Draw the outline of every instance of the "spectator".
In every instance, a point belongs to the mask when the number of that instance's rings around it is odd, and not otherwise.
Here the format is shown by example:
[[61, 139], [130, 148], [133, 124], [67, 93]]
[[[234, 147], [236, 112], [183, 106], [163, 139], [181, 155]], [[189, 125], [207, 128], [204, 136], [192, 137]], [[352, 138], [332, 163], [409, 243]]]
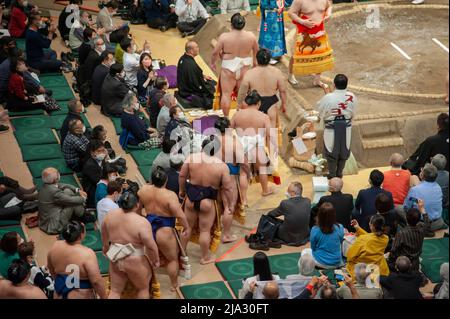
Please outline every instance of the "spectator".
[[106, 139], [107, 139], [107, 130], [101, 125], [97, 125], [97, 126], [93, 128], [91, 133], [90, 140], [98, 140], [104, 143], [104, 145], [108, 153], [109, 160], [116, 166], [120, 175], [125, 174], [127, 170], [126, 161], [125, 159], [120, 156], [116, 157], [116, 154], [111, 145]]
[[[207, 109], [212, 107], [213, 99], [214, 99], [215, 87], [216, 82], [212, 80], [212, 78], [208, 76], [204, 76], [201, 68], [196, 62], [194, 58], [199, 54], [199, 47], [197, 43], [191, 40], [186, 43], [185, 49], [185, 53], [179, 60], [177, 68], [177, 77], [178, 93], [181, 98], [190, 100], [190, 104], [194, 107], [199, 107]], [[186, 0], [178, 0], [179, 4], [180, 3]]]
[[79, 49], [79, 48], [82, 44], [84, 40], [84, 30], [88, 27], [92, 27], [92, 22], [90, 21], [90, 17], [89, 12], [85, 11], [82, 11], [79, 15], [79, 16], [75, 18], [75, 20], [70, 29], [69, 34], [69, 46], [73, 52], [74, 51], [75, 51]]
[[[355, 287], [361, 299], [383, 299], [383, 294], [381, 288], [370, 288], [366, 286], [366, 281], [367, 277], [371, 274], [365, 263], [357, 263], [354, 268], [355, 282], [356, 282]], [[348, 286], [343, 286], [338, 288], [336, 292], [339, 299], [353, 299], [352, 293]]]
[[12, 194], [21, 200], [26, 201], [33, 201], [37, 199], [37, 191], [36, 193], [37, 188], [34, 186], [30, 188], [26, 188], [20, 185], [18, 181], [11, 178], [7, 176], [0, 176], [0, 196], [9, 195], [7, 194]]
[[[279, 297], [279, 289], [278, 285], [276, 281], [270, 281], [265, 283], [262, 293], [263, 297], [265, 297], [261, 299], [278, 299]], [[245, 295], [244, 299], [253, 299], [254, 293], [254, 291], [256, 287], [256, 282], [251, 282], [249, 292]], [[261, 298], [256, 298], [259, 299]]]
[[[17, 196], [13, 193], [8, 193], [10, 194], [2, 195], [0, 194], [0, 220], [13, 220], [20, 221], [22, 216], [22, 210], [20, 206], [16, 204], [12, 206], [6, 207], [8, 203], [16, 197]], [[4, 185], [0, 185], [0, 192], [1, 194], [4, 187]]]
[[436, 179], [436, 183], [438, 183], [441, 188], [443, 196], [443, 203], [442, 207], [444, 208], [448, 208], [449, 206], [449, 172], [445, 170], [446, 165], [447, 161], [444, 155], [440, 154], [436, 154], [431, 160], [431, 164], [435, 166], [438, 170], [438, 174]]
[[435, 299], [449, 299], [449, 264], [448, 262], [441, 264], [440, 270], [440, 274], [442, 282], [441, 282], [435, 286], [433, 290]]
[[372, 187], [359, 191], [357, 198], [355, 202], [355, 209], [354, 216], [358, 223], [364, 230], [369, 231], [369, 221], [372, 215], [375, 215], [377, 212], [375, 205], [375, 201], [376, 197], [379, 193], [386, 193], [391, 199], [391, 209], [394, 208], [393, 201], [391, 193], [382, 189], [381, 186], [384, 180], [384, 176], [382, 172], [375, 169], [370, 173], [369, 182]]
[[96, 188], [98, 183], [102, 177], [103, 173], [103, 169], [106, 163], [106, 159], [108, 158], [108, 154], [103, 142], [96, 140], [91, 140], [88, 147], [89, 156], [85, 163], [83, 164], [82, 173], [83, 174], [82, 185], [87, 194], [87, 198], [86, 207], [91, 208], [95, 208], [95, 202]]
[[341, 247], [344, 236], [344, 227], [336, 222], [336, 211], [331, 203], [323, 203], [318, 210], [318, 214], [317, 225], [311, 229], [310, 238], [310, 242], [312, 251], [312, 255], [318, 267], [327, 269], [330, 268], [335, 268], [343, 265]]
[[54, 286], [54, 282], [51, 276], [48, 271], [45, 267], [38, 267], [35, 262], [35, 247], [34, 242], [30, 241], [31, 242], [25, 242], [19, 245], [18, 250], [19, 259], [29, 265], [30, 269], [30, 276], [28, 282], [30, 284], [40, 288], [45, 294], [49, 298], [53, 298]]
[[158, 166], [165, 170], [169, 169], [171, 167], [170, 164], [171, 154], [172, 148], [176, 145], [176, 141], [172, 140], [169, 138], [165, 137], [162, 142], [162, 152], [158, 154], [158, 155], [153, 162], [152, 167], [152, 172], [154, 172]]
[[82, 121], [75, 119], [69, 122], [69, 131], [64, 141], [63, 145], [62, 150], [67, 166], [76, 172], [81, 172], [83, 167], [83, 163], [89, 142], [88, 138], [84, 135], [86, 128], [82, 122]]
[[52, 96], [53, 92], [49, 89], [46, 89], [40, 84], [41, 82], [37, 73], [39, 73], [38, 71], [34, 70], [31, 68], [27, 68], [27, 70], [22, 73], [23, 78], [25, 87], [25, 89], [29, 95], [38, 95], [43, 94], [48, 97]]
[[83, 32], [83, 42], [78, 49], [78, 64], [82, 66], [85, 62], [91, 50], [93, 49], [94, 45], [94, 40], [97, 36], [97, 35], [96, 31], [92, 28], [88, 27], [86, 27]]
[[125, 73], [123, 69], [123, 65], [116, 63], [110, 67], [109, 74], [106, 76], [102, 86], [101, 93], [101, 109], [103, 113], [109, 116], [121, 116], [123, 111], [122, 102], [129, 90], [128, 86], [124, 82]]
[[[7, 56], [5, 60], [0, 64], [0, 103], [4, 103], [6, 101], [8, 93], [9, 82], [11, 73], [11, 62], [12, 60], [16, 60], [18, 56], [18, 52], [13, 48], [9, 48], [7, 52]], [[4, 39], [3, 37], [2, 40]]]
[[[424, 238], [426, 234], [427, 224], [429, 225], [429, 219], [424, 207], [423, 201], [419, 201], [419, 205], [420, 209], [412, 208], [408, 210], [406, 214], [407, 226], [399, 230], [392, 242], [392, 246], [388, 258], [388, 263], [391, 271], [395, 271], [395, 263], [398, 257], [405, 256], [410, 260], [412, 269], [414, 271], [419, 271], [420, 267], [420, 257], [422, 253], [422, 249]], [[421, 222], [421, 216], [423, 216], [424, 223]]]
[[[167, 125], [166, 128], [164, 136], [167, 138], [172, 138], [173, 131], [177, 132], [178, 127], [190, 127], [190, 125], [184, 115], [184, 114], [179, 107], [174, 107], [169, 110], [169, 114], [170, 120]], [[178, 134], [174, 134], [177, 135], [178, 137]]]
[[100, 58], [102, 53], [106, 50], [106, 46], [102, 38], [98, 37], [98, 38], [94, 40], [94, 48], [90, 50], [89, 54], [82, 65], [78, 68], [77, 75], [77, 83], [80, 88], [84, 83], [88, 83], [90, 89], [91, 85], [92, 76], [96, 66], [100, 64], [101, 62]]
[[118, 34], [120, 29], [126, 26], [126, 24], [122, 24], [121, 26], [117, 26], [113, 24], [113, 18], [117, 11], [119, 6], [117, 1], [113, 0], [107, 3], [99, 12], [97, 18], [97, 24], [98, 28], [102, 28], [105, 29], [105, 33], [107, 41], [111, 43], [119, 43], [118, 40], [119, 36]]
[[380, 284], [383, 290], [384, 299], [424, 299], [419, 289], [423, 286], [423, 278], [419, 273], [412, 270], [411, 263], [407, 256], [399, 256], [396, 261], [396, 266], [397, 272], [392, 272], [389, 276], [381, 275], [380, 278]]
[[442, 210], [443, 196], [441, 188], [436, 181], [438, 174], [437, 168], [433, 165], [428, 163], [423, 168], [419, 176], [422, 181], [418, 185], [411, 188], [405, 200], [404, 205], [405, 210], [406, 210], [412, 207], [417, 207], [419, 199], [424, 200], [425, 204], [425, 209], [428, 214], [431, 224], [431, 231], [434, 231], [447, 228], [447, 226], [443, 220], [442, 215]]
[[28, 5], [28, 1], [24, 0], [17, 0], [11, 5], [10, 18], [8, 28], [10, 35], [15, 38], [24, 38], [28, 19], [24, 9]]
[[88, 195], [83, 191], [71, 185], [60, 183], [60, 175], [57, 169], [53, 168], [47, 168], [42, 173], [43, 186], [39, 192], [38, 204], [39, 202], [39, 228], [46, 233], [51, 235], [60, 233], [65, 226], [74, 218], [82, 218], [86, 221], [93, 221], [91, 216], [85, 214], [85, 209], [84, 205]]
[[150, 123], [152, 127], [157, 127], [157, 119], [162, 106], [162, 99], [166, 93], [166, 91], [169, 87], [168, 82], [166, 78], [161, 76], [157, 76], [154, 82], [154, 87], [149, 91], [148, 98], [148, 104], [147, 111], [149, 114], [150, 119]]
[[321, 197], [318, 203], [312, 208], [311, 212], [312, 214], [310, 222], [310, 227], [313, 227], [316, 223], [316, 219], [319, 208], [324, 202], [328, 202], [332, 204], [336, 211], [336, 219], [337, 223], [342, 224], [344, 228], [348, 230], [352, 230], [350, 223], [351, 219], [352, 211], [354, 207], [353, 200], [353, 196], [350, 194], [346, 194], [342, 193], [343, 184], [343, 180], [341, 178], [335, 177], [329, 180], [329, 190], [331, 194], [326, 196]]
[[[170, 159], [170, 167], [167, 171], [166, 169], [167, 179], [166, 188], [173, 191], [174, 192], [178, 195], [179, 195], [179, 177], [181, 168], [184, 163], [186, 157], [182, 154], [173, 154]], [[182, 202], [181, 198], [180, 200], [180, 204]]]
[[83, 4], [82, 3], [82, 0], [70, 0], [68, 5], [62, 10], [59, 16], [58, 23], [58, 29], [62, 38], [66, 43], [67, 46], [69, 39], [69, 35], [71, 27], [74, 22], [75, 18], [73, 18], [68, 21], [69, 16], [74, 16], [78, 14], [79, 14], [79, 5]]
[[253, 259], [254, 276], [249, 278], [245, 279], [242, 290], [241, 289], [239, 293], [240, 299], [244, 299], [242, 298], [248, 293], [250, 289], [250, 285], [254, 282], [259, 281], [265, 281], [280, 280], [280, 277], [278, 275], [272, 274], [269, 262], [267, 255], [262, 252], [258, 252], [254, 254]]
[[122, 192], [122, 184], [117, 181], [113, 181], [108, 182], [107, 189], [107, 195], [99, 201], [96, 205], [98, 217], [98, 222], [101, 230], [102, 229], [103, 221], [107, 213], [108, 213], [112, 210], [120, 208], [117, 204]]
[[[123, 58], [123, 62], [125, 73], [125, 81], [127, 85], [131, 88], [137, 88], [138, 84], [137, 74], [140, 67], [140, 55], [137, 51], [137, 47], [134, 40], [127, 37], [121, 41], [120, 45], [124, 52]], [[146, 41], [144, 44], [144, 52], [150, 53], [150, 49], [149, 45]]]
[[396, 236], [397, 230], [400, 225], [405, 226], [406, 223], [400, 218], [395, 209], [391, 209], [391, 200], [388, 195], [384, 193], [380, 193], [376, 196], [375, 205], [377, 210], [377, 214], [383, 217], [385, 222], [383, 228], [384, 234], [388, 236], [389, 240], [388, 245], [386, 249], [386, 252], [390, 251], [391, 246], [393, 238]]
[[416, 150], [409, 158], [405, 165], [411, 172], [412, 174], [417, 175], [420, 173], [420, 169], [425, 166], [425, 164], [430, 162], [430, 159], [437, 154], [441, 154], [445, 156], [447, 161], [446, 165], [445, 170], [450, 170], [448, 165], [449, 161], [449, 115], [446, 113], [441, 113], [437, 118], [437, 123], [438, 131], [436, 135], [431, 136], [426, 139], [420, 144]]
[[117, 166], [107, 163], [103, 167], [102, 171], [102, 175], [100, 181], [97, 183], [95, 193], [95, 204], [97, 205], [99, 201], [106, 197], [107, 195], [107, 190], [109, 182], [116, 181], [119, 176]]
[[169, 93], [167, 93], [163, 96], [162, 101], [163, 105], [158, 115], [156, 123], [156, 127], [158, 131], [159, 134], [161, 135], [165, 134], [165, 130], [169, 121], [170, 121], [170, 109], [176, 107], [177, 105], [177, 101], [173, 94]]
[[60, 141], [62, 146], [64, 145], [64, 141], [68, 133], [69, 129], [69, 123], [73, 120], [78, 120], [83, 122], [81, 115], [84, 111], [84, 107], [82, 103], [78, 100], [77, 99], [69, 102], [68, 103], [68, 108], [69, 112], [63, 122], [62, 126], [60, 130]]
[[398, 153], [391, 154], [390, 161], [391, 169], [385, 172], [384, 173], [383, 189], [391, 193], [393, 198], [394, 206], [402, 205], [409, 190], [411, 183], [411, 175], [410, 171], [402, 169], [402, 167], [405, 161], [402, 155]]
[[26, 48], [27, 64], [43, 73], [46, 72], [58, 72], [62, 70], [65, 72], [71, 72], [72, 70], [71, 66], [57, 59], [56, 51], [50, 50], [44, 53], [44, 49], [49, 49], [56, 30], [56, 25], [52, 23], [48, 30], [48, 36], [46, 37], [39, 32], [39, 29], [41, 21], [41, 15], [34, 15], [29, 18], [29, 27], [26, 33]]
[[0, 64], [4, 62], [7, 58], [13, 56], [17, 56], [18, 50], [16, 44], [16, 42], [14, 38], [9, 36], [4, 36], [0, 38]]
[[114, 57], [112, 53], [106, 50], [101, 53], [100, 59], [101, 63], [95, 67], [92, 77], [91, 84], [91, 96], [92, 100], [95, 104], [100, 105], [101, 103], [101, 89], [103, 84], [106, 77], [109, 73], [111, 64], [114, 64]]
[[7, 271], [7, 280], [0, 280], [0, 298], [4, 299], [8, 298], [13, 299], [46, 299], [46, 297], [42, 290], [28, 283], [30, 276], [30, 266], [26, 263], [19, 259], [14, 259]]
[[377, 214], [372, 216], [369, 223], [371, 233], [368, 233], [357, 224], [359, 223], [355, 220], [352, 221], [352, 225], [356, 230], [355, 234], [357, 238], [347, 251], [347, 269], [351, 276], [354, 277], [354, 268], [357, 263], [376, 264], [379, 268], [381, 275], [389, 275], [389, 268], [384, 257], [384, 253], [389, 240], [388, 236], [384, 235], [384, 226], [385, 222], [383, 217]]
[[303, 188], [302, 184], [299, 182], [293, 182], [288, 187], [286, 195], [287, 199], [282, 201], [277, 208], [268, 213], [268, 215], [275, 218], [280, 216], [284, 217], [282, 224], [279, 227], [275, 239], [279, 239], [285, 244], [296, 246], [300, 246], [306, 244], [309, 240], [309, 223], [311, 207], [311, 203], [309, 199], [302, 196]]
[[142, 103], [146, 103], [149, 89], [152, 87], [156, 79], [156, 75], [153, 70], [152, 63], [152, 56], [148, 53], [145, 52], [140, 55], [139, 62], [139, 69], [137, 72], [137, 88], [139, 101]]
[[128, 26], [118, 30], [117, 35], [117, 40], [119, 45], [116, 45], [114, 55], [117, 64], [118, 63], [123, 64], [123, 59], [124, 49], [123, 51], [120, 45], [123, 39], [131, 39], [131, 35], [129, 34], [130, 30]]
[[250, 12], [251, 10], [249, 0], [221, 0], [220, 3], [220, 8], [221, 14], [225, 14], [229, 13], [233, 14], [238, 13], [242, 11], [245, 11]]
[[175, 6], [172, 0], [144, 0], [144, 4], [143, 2], [145, 12], [146, 22], [149, 27], [152, 28], [158, 29], [163, 32], [171, 28], [176, 28], [177, 24], [178, 17], [175, 12]]
[[199, 0], [176, 0], [176, 5], [175, 12], [178, 17], [178, 22], [177, 26], [183, 37], [194, 35], [205, 25], [210, 16]]
[[288, 275], [285, 280], [311, 280], [315, 271], [315, 262], [310, 249], [303, 249], [301, 253], [301, 255], [298, 261], [298, 269], [299, 273], [295, 275]]
[[6, 279], [8, 270], [8, 269], [12, 261], [19, 258], [18, 252], [18, 248], [20, 244], [25, 241], [21, 237], [17, 232], [6, 232], [3, 236], [0, 241], [0, 260], [2, 261], [0, 264], [0, 275]]

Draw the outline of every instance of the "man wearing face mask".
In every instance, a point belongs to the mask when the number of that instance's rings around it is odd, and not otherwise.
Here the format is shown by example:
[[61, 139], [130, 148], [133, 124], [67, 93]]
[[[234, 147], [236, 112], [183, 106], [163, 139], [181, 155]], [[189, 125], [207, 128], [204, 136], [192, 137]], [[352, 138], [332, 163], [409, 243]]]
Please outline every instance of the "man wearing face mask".
[[[80, 47], [84, 40], [83, 34], [84, 30], [88, 27], [93, 28], [93, 23], [90, 19], [90, 14], [86, 11], [83, 11], [75, 16], [75, 20], [70, 30], [69, 35], [69, 46], [73, 51], [78, 49]], [[96, 33], [98, 36], [102, 36], [105, 30], [101, 29], [98, 29]]]
[[83, 165], [82, 173], [83, 175], [82, 183], [83, 189], [87, 192], [88, 196], [86, 204], [87, 208], [95, 208], [95, 193], [98, 182], [101, 180], [103, 173], [103, 168], [106, 163], [106, 159], [108, 159], [108, 153], [102, 141], [96, 140], [92, 140], [88, 147], [88, 152], [90, 156]]
[[65, 138], [63, 143], [62, 150], [67, 166], [76, 172], [80, 172], [82, 169], [83, 164], [82, 164], [89, 142], [88, 138], [83, 134], [86, 132], [86, 128], [83, 124], [81, 120], [73, 120], [69, 122], [69, 132]]
[[[131, 88], [137, 87], [138, 84], [137, 75], [140, 65], [140, 52], [137, 51], [137, 47], [135, 41], [127, 37], [121, 41], [120, 45], [124, 52], [123, 57], [123, 62], [125, 73], [125, 81], [127, 85]], [[150, 53], [150, 47], [146, 40], [144, 44], [144, 49], [142, 52]]]
[[105, 78], [102, 85], [101, 92], [100, 100], [101, 108], [102, 113], [109, 116], [121, 116], [123, 112], [122, 106], [122, 102], [124, 98], [129, 91], [129, 89], [124, 80], [125, 73], [122, 64], [115, 63], [110, 67], [109, 74]]
[[[80, 65], [78, 72], [77, 82], [80, 88], [81, 88], [83, 84], [88, 83], [85, 85], [89, 84], [89, 90], [90, 86], [92, 77], [95, 67], [100, 63], [100, 57], [102, 53], [106, 50], [106, 46], [102, 38], [99, 37], [94, 40], [94, 47], [89, 53], [84, 63], [85, 64]], [[86, 97], [90, 98], [90, 94]]]
[[120, 28], [123, 28], [127, 24], [123, 24], [120, 26], [114, 25], [112, 18], [117, 12], [119, 6], [116, 0], [112, 0], [105, 5], [100, 11], [97, 17], [97, 24], [98, 28], [103, 28], [105, 31], [105, 35], [108, 42], [113, 43], [118, 43], [118, 37], [117, 33], [118, 33]]
[[91, 84], [91, 96], [92, 100], [95, 104], [100, 105], [101, 101], [101, 89], [104, 81], [110, 70], [111, 65], [114, 64], [114, 57], [112, 53], [107, 51], [103, 51], [100, 57], [101, 63], [95, 67], [92, 77]]
[[83, 121], [83, 119], [81, 115], [84, 111], [84, 107], [80, 101], [76, 99], [68, 102], [68, 106], [69, 112], [64, 120], [60, 130], [60, 137], [61, 147], [64, 143], [64, 141], [68, 133], [69, 129], [69, 124], [72, 120], [76, 120]]
[[190, 125], [186, 118], [184, 114], [179, 107], [174, 107], [169, 110], [170, 121], [168, 123], [166, 127], [165, 133], [165, 137], [167, 138], [171, 138], [173, 131], [175, 131], [180, 125], [185, 126], [190, 126]]
[[122, 184], [117, 181], [109, 181], [107, 188], [107, 196], [98, 202], [96, 207], [97, 211], [98, 221], [101, 229], [105, 216], [111, 211], [120, 207], [117, 204], [117, 203], [122, 193]]

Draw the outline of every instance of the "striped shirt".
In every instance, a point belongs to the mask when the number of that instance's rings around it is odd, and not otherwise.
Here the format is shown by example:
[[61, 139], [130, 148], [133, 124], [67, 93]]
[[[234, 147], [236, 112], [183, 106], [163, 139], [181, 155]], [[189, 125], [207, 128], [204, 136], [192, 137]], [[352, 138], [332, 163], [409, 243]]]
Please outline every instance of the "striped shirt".
[[66, 162], [69, 167], [72, 167], [80, 163], [81, 157], [86, 151], [89, 142], [88, 138], [84, 135], [78, 136], [69, 133], [64, 140], [62, 151]]

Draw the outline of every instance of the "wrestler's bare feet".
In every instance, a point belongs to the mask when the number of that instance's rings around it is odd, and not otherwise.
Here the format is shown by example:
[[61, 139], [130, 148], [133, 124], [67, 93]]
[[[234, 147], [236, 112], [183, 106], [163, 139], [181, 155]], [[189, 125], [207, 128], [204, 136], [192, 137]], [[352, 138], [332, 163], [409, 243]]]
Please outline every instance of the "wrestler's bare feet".
[[275, 189], [273, 188], [268, 188], [270, 189], [266, 192], [264, 192], [263, 191], [262, 196], [265, 196], [263, 197], [271, 195], [275, 192]]
[[294, 74], [290, 74], [288, 80], [288, 82], [292, 85], [298, 85], [299, 83], [296, 78]]
[[206, 265], [212, 263], [216, 262], [215, 261], [215, 258], [214, 257], [210, 255], [211, 256], [207, 256], [209, 257], [205, 259], [204, 258], [200, 259], [200, 264], [202, 265]]
[[226, 244], [227, 243], [231, 243], [236, 241], [237, 240], [237, 236], [236, 235], [226, 236], [224, 235], [222, 238], [222, 243]]
[[176, 292], [176, 290], [178, 287], [178, 285], [174, 286], [176, 287], [172, 286], [170, 289], [170, 292]]

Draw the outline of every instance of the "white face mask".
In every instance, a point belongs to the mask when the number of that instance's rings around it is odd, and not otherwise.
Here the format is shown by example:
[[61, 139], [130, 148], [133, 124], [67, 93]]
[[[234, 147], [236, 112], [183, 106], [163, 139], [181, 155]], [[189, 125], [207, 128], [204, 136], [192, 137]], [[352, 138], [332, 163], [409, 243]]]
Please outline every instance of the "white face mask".
[[104, 160], [106, 158], [106, 154], [99, 154], [97, 155], [96, 155], [95, 159], [100, 162]]
[[290, 199], [291, 197], [291, 195], [287, 192], [286, 191], [285, 195], [287, 199]]
[[24, 1], [22, 2], [23, 6], [23, 7], [27, 7], [28, 5], [28, 1]]
[[132, 50], [133, 53], [135, 53], [137, 49], [137, 45], [135, 44], [134, 43]]
[[111, 182], [117, 180], [117, 176], [115, 175], [113, 175], [109, 177], [109, 181]]
[[86, 127], [84, 126], [83, 125], [82, 133], [84, 134], [86, 131]]
[[98, 50], [102, 52], [106, 50], [106, 45], [104, 44], [100, 46], [99, 45]]
[[178, 116], [179, 119], [182, 120], [186, 120], [185, 114], [182, 112], [180, 112]]
[[136, 110], [136, 111], [140, 109], [140, 104], [138, 103], [137, 102], [134, 106], [134, 110]]

